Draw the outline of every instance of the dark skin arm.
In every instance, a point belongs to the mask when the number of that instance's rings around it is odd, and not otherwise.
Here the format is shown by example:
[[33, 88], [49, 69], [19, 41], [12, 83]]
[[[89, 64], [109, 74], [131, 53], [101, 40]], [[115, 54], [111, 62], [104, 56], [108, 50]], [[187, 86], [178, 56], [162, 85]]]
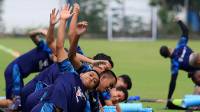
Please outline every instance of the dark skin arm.
[[56, 42], [54, 36], [54, 28], [57, 22], [58, 22], [57, 18], [58, 12], [57, 10], [57, 13], [55, 7], [50, 14], [50, 22], [47, 34], [47, 39], [46, 40], [49, 47], [50, 48], [51, 48], [54, 55], [56, 55]]
[[179, 17], [176, 17], [175, 20], [179, 26], [182, 32], [182, 35], [186, 36], [187, 37], [188, 37], [189, 31], [187, 27], [181, 20]]
[[45, 29], [39, 29], [29, 32], [29, 35], [31, 39], [35, 45], [39, 45], [38, 44], [40, 41], [40, 36], [38, 35], [43, 35], [46, 39], [47, 34], [47, 30]]
[[171, 98], [174, 92], [176, 85], [177, 75], [175, 75], [173, 76], [172, 74], [169, 87], [168, 99], [172, 99]]
[[80, 58], [78, 58], [76, 54], [76, 50], [81, 33], [82, 34], [86, 31], [87, 27], [87, 25], [88, 25], [86, 21], [82, 21], [84, 22], [80, 22], [77, 26], [76, 33], [72, 35], [74, 35], [74, 37], [72, 39], [69, 50], [69, 52], [68, 56], [73, 65], [76, 69], [79, 69], [81, 66]]
[[69, 6], [70, 5], [65, 5], [62, 10], [60, 16], [60, 23], [58, 29], [58, 37], [56, 43], [56, 48], [57, 60], [58, 62], [62, 62], [64, 60], [68, 58], [68, 55], [64, 48], [64, 39], [66, 24], [67, 19], [68, 19], [72, 16], [71, 9]]

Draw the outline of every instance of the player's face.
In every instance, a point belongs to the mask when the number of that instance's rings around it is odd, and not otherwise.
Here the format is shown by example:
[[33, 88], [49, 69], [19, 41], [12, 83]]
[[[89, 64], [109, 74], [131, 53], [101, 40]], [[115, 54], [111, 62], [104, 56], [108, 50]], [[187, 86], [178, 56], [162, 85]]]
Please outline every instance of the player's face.
[[110, 90], [111, 98], [112, 102], [115, 104], [116, 104], [123, 101], [125, 98], [125, 94], [121, 91], [116, 90], [116, 88], [114, 88]]
[[193, 81], [196, 85], [200, 86], [200, 71], [196, 71], [194, 75], [194, 81]]
[[117, 78], [117, 82], [115, 87], [123, 87], [127, 89], [127, 84], [125, 83], [124, 82], [122, 78]]
[[99, 84], [99, 78], [96, 72], [92, 71], [88, 71], [90, 72], [82, 73], [80, 76], [82, 80], [83, 85], [88, 89], [94, 89], [95, 86]]
[[112, 78], [108, 78], [102, 77], [101, 76], [99, 85], [97, 89], [97, 90], [101, 92], [103, 92], [103, 91], [112, 89], [115, 85], [116, 83], [116, 81], [114, 77]]

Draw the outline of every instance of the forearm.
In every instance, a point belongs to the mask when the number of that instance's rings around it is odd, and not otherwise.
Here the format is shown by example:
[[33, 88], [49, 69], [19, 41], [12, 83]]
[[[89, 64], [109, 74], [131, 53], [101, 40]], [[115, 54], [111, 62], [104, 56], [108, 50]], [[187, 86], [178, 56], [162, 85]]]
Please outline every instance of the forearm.
[[70, 45], [68, 56], [73, 65], [76, 69], [79, 69], [81, 66], [80, 60], [76, 55], [76, 50], [78, 42], [80, 36], [76, 35], [74, 35], [74, 37]]
[[189, 31], [186, 25], [180, 20], [176, 23], [180, 26], [180, 27], [182, 31], [182, 33], [184, 36], [188, 36]]
[[65, 60], [63, 59], [66, 58], [66, 54], [64, 53], [66, 53], [64, 49], [64, 37], [65, 33], [66, 21], [64, 20], [60, 20], [60, 24], [58, 30], [58, 37], [56, 43], [56, 52], [58, 60], [58, 62]]
[[51, 23], [48, 29], [47, 35], [47, 39], [46, 40], [49, 47], [49, 49], [50, 47], [54, 55], [56, 55], [56, 45], [54, 35], [54, 25], [51, 25]]
[[76, 26], [78, 18], [78, 14], [74, 14], [72, 17], [72, 19], [70, 25], [70, 29], [68, 34], [69, 36], [69, 41], [71, 44], [73, 37], [73, 36], [76, 32], [75, 33], [76, 29]]
[[168, 99], [171, 99], [175, 89], [176, 85], [176, 80], [177, 76], [172, 76], [171, 79], [169, 87]]
[[48, 29], [47, 36], [47, 43], [49, 44], [53, 43], [55, 39], [54, 38], [54, 25], [51, 25], [51, 23]]
[[79, 61], [86, 62], [92, 64], [93, 63], [93, 59], [91, 59], [83, 55], [76, 53], [76, 56], [81, 60]]
[[34, 44], [38, 45], [38, 44], [40, 40], [39, 34], [41, 34], [39, 32], [35, 32], [33, 33], [29, 33], [29, 35]]

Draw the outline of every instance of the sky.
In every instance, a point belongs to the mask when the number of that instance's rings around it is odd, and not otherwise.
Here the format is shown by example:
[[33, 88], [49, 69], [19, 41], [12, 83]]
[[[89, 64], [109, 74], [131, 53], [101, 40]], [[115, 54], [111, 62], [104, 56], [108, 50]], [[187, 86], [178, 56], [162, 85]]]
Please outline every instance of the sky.
[[[59, 8], [64, 1], [60, 0], [4, 0], [3, 7], [3, 20], [6, 27], [6, 31], [8, 32], [12, 30], [14, 28], [23, 28], [42, 27], [48, 26], [49, 20], [49, 15], [51, 11], [52, 8]], [[150, 0], [129, 0], [130, 2], [125, 4], [125, 5], [128, 9], [129, 7], [131, 12], [133, 11], [138, 12], [137, 10], [143, 8], [141, 9], [145, 11], [143, 12], [140, 13], [145, 13], [146, 10], [148, 10], [148, 1]]]

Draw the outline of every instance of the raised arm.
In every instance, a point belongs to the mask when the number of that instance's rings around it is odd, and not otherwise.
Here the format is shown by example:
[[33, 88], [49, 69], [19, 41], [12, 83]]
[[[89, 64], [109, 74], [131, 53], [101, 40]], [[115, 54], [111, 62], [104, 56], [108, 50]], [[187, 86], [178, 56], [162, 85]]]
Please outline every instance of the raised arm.
[[57, 19], [57, 16], [59, 11], [56, 11], [55, 7], [53, 10], [52, 8], [52, 12], [50, 14], [50, 22], [47, 34], [47, 39], [46, 40], [49, 47], [49, 49], [50, 47], [54, 55], [56, 55], [56, 42], [54, 36], [54, 29], [55, 25], [58, 21], [60, 19]]
[[68, 55], [64, 48], [64, 39], [66, 24], [67, 19], [71, 17], [72, 16], [71, 9], [69, 5], [65, 5], [61, 11], [60, 16], [60, 23], [58, 29], [58, 37], [56, 43], [56, 48], [57, 60], [58, 62], [62, 62], [64, 60], [68, 58]]
[[189, 31], [187, 27], [181, 20], [179, 17], [176, 17], [175, 20], [181, 29], [182, 33], [182, 35], [188, 37]]
[[78, 3], [75, 3], [74, 6], [74, 10], [73, 11], [74, 15], [72, 17], [70, 25], [68, 34], [69, 38], [69, 43], [71, 44], [73, 36], [76, 32], [76, 28], [79, 14], [80, 10], [80, 7]]
[[45, 29], [36, 29], [38, 30], [34, 30], [28, 33], [28, 34], [33, 42], [34, 42], [35, 45], [39, 45], [37, 44], [39, 43], [41, 38], [40, 39], [40, 35], [43, 35], [46, 39], [47, 34], [47, 30]]
[[85, 21], [78, 23], [77, 27], [75, 32], [77, 33], [73, 34], [72, 40], [70, 44], [69, 52], [68, 56], [69, 54], [69, 58], [75, 68], [78, 69], [81, 67], [81, 63], [80, 59], [76, 56], [76, 50], [77, 46], [80, 36], [81, 35], [86, 32], [88, 24], [86, 21]]

